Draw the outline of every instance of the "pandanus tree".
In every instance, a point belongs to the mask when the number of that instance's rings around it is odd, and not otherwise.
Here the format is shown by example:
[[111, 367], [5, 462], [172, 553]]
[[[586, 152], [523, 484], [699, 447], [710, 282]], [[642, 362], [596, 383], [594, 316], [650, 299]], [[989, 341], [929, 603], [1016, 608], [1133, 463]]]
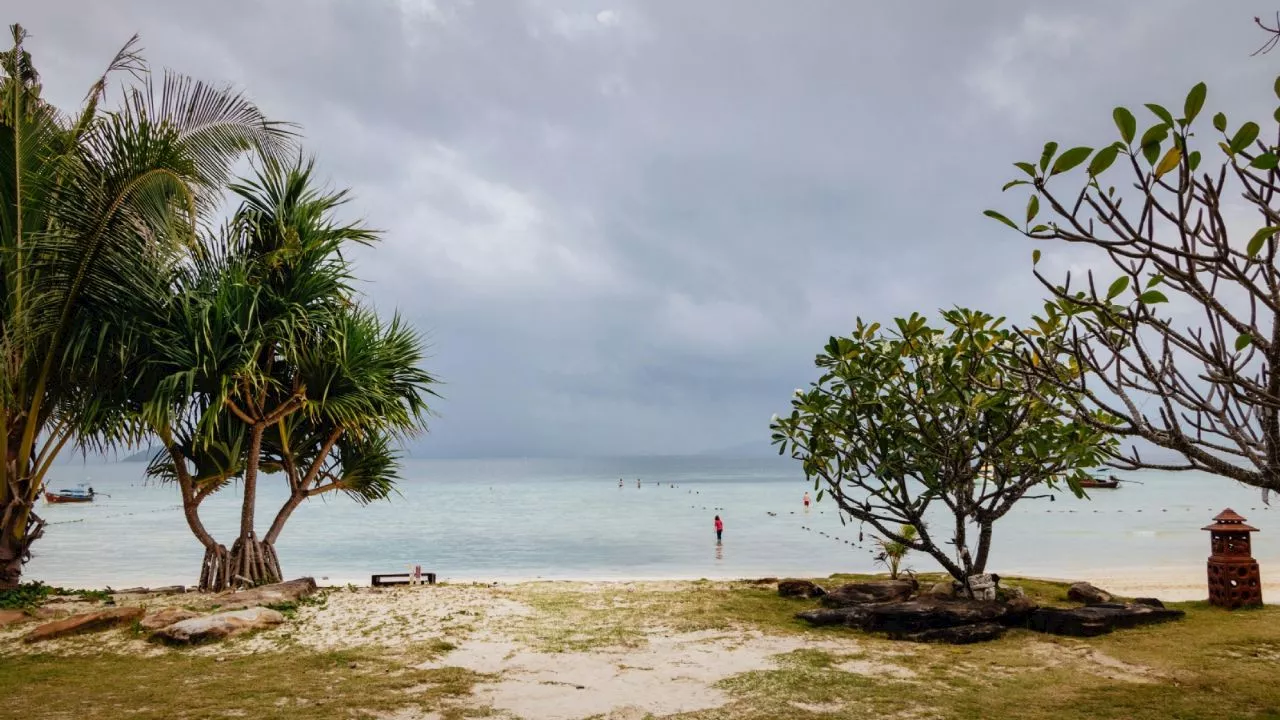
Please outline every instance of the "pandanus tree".
[[[312, 164], [267, 162], [253, 180], [230, 186], [241, 204], [227, 225], [215, 238], [208, 238], [179, 273], [173, 300], [160, 310], [154, 323], [152, 358], [143, 386], [143, 416], [164, 447], [150, 464], [149, 474], [178, 485], [188, 525], [205, 549], [200, 576], [200, 588], [210, 590], [279, 581], [282, 577], [275, 544], [292, 513], [308, 498], [339, 491], [363, 503], [385, 498], [392, 492], [398, 473], [397, 441], [424, 430], [433, 378], [419, 367], [423, 354], [422, 340], [396, 316], [386, 323], [358, 302], [344, 250], [375, 241], [376, 235], [359, 225], [338, 223], [333, 217], [346, 195], [315, 189]], [[203, 501], [237, 481], [243, 488], [239, 531], [229, 549], [213, 537], [199, 517]], [[265, 475], [281, 477], [289, 491], [263, 536], [257, 533], [258, 489]]]
[[[68, 446], [104, 447], [131, 439], [123, 381], [133, 373], [141, 327], [125, 308], [164, 288], [149, 278], [180, 256], [229, 175], [231, 165], [251, 149], [274, 155], [290, 144], [287, 127], [270, 122], [243, 96], [169, 73], [155, 85], [132, 38], [112, 60], [76, 112], [64, 113], [43, 99], [40, 76], [25, 46], [26, 31], [14, 24], [12, 49], [0, 53], [0, 363], [0, 436], [7, 452], [0, 466], [0, 590], [17, 586], [33, 545], [45, 527], [34, 509], [53, 461]], [[122, 74], [134, 80], [117, 109], [107, 111], [100, 106], [114, 77]]]

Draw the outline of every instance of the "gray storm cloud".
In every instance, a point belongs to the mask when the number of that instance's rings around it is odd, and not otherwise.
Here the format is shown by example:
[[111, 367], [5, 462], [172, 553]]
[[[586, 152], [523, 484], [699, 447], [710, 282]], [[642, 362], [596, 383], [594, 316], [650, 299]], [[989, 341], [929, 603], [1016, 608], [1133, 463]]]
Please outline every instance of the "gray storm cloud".
[[1038, 307], [1041, 294], [1029, 272], [1031, 245], [980, 215], [984, 208], [1010, 205], [999, 191], [1014, 161], [1036, 157], [1044, 140], [1096, 145], [1112, 140], [1111, 107], [1155, 102], [1179, 106], [1188, 87], [1203, 79], [1210, 87], [1209, 107], [1228, 109], [1233, 119], [1270, 117], [1276, 57], [1248, 55], [1263, 41], [1251, 18], [1275, 12], [1268, 3], [1112, 2], [743, 3], [734, 1], [452, 2], [447, 0], [176, 3], [158, 0], [74, 1], [10, 6], [6, 16], [27, 26], [51, 98], [71, 106], [117, 47], [137, 31], [152, 64], [241, 87], [274, 117], [300, 123], [325, 175], [356, 193], [351, 210], [386, 232], [382, 246], [358, 258], [365, 292], [382, 309], [400, 308], [432, 341], [431, 369], [446, 380], [432, 434], [411, 448], [418, 456], [684, 453], [766, 439], [769, 416], [786, 408], [792, 389], [814, 378], [810, 360], [828, 335], [849, 331], [856, 316], [878, 319], [962, 303], [1022, 318]]

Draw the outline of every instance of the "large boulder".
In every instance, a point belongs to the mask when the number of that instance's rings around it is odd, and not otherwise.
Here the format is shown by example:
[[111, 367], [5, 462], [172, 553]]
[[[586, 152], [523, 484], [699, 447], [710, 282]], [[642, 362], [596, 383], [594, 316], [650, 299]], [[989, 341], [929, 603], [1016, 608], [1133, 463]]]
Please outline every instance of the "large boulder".
[[258, 606], [294, 603], [315, 593], [318, 588], [313, 578], [305, 577], [280, 583], [261, 586], [242, 591], [226, 593], [215, 596], [214, 601], [221, 610], [243, 609]]
[[142, 629], [150, 632], [163, 628], [178, 622], [198, 617], [200, 613], [181, 608], [166, 608], [143, 618], [139, 624]]
[[1086, 582], [1078, 582], [1069, 587], [1067, 595], [1068, 599], [1072, 601], [1085, 603], [1086, 605], [1090, 605], [1100, 603], [1108, 603], [1113, 600], [1113, 596], [1109, 593]]
[[78, 634], [103, 630], [139, 620], [145, 612], [141, 607], [117, 607], [93, 612], [79, 614], [38, 626], [24, 637], [24, 642], [31, 643]]
[[845, 584], [829, 592], [821, 598], [822, 605], [832, 608], [839, 608], [863, 604], [905, 601], [918, 589], [918, 583], [913, 579], [906, 580], [887, 580]]
[[892, 633], [890, 637], [897, 640], [954, 644], [969, 644], [994, 640], [1002, 636], [1007, 628], [1003, 625], [996, 623], [980, 623], [968, 625], [962, 625], [951, 627], [929, 629], [911, 633]]
[[284, 616], [277, 611], [261, 607], [254, 607], [246, 609], [224, 612], [180, 621], [162, 628], [154, 632], [152, 637], [172, 644], [192, 644], [223, 639], [250, 631], [274, 626], [284, 622]]
[[778, 581], [778, 592], [780, 596], [790, 598], [798, 598], [807, 599], [819, 597], [825, 595], [826, 591], [820, 586], [808, 580], [790, 579]]
[[1145, 605], [1108, 603], [1101, 603], [1073, 609], [1039, 608], [1030, 614], [1027, 625], [1033, 630], [1052, 634], [1079, 637], [1091, 637], [1108, 633], [1118, 628], [1128, 628], [1180, 619], [1185, 615], [1184, 611], [1161, 608]]

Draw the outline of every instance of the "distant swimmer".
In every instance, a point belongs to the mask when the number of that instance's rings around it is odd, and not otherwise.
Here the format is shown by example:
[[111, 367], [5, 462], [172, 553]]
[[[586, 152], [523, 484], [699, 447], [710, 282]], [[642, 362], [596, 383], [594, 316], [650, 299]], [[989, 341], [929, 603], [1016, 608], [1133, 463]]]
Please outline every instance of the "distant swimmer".
[[637, 477], [636, 483], [636, 487], [639, 488], [641, 487], [641, 480], [638, 478]]
[[724, 526], [723, 522], [719, 515], [715, 515], [714, 525], [717, 539], [719, 542], [722, 538], [722, 535]]
[[803, 504], [805, 508], [809, 508], [811, 500], [808, 492], [806, 491], [803, 497]]
[[619, 478], [618, 485], [618, 486], [621, 490], [624, 486], [624, 482], [622, 478]]

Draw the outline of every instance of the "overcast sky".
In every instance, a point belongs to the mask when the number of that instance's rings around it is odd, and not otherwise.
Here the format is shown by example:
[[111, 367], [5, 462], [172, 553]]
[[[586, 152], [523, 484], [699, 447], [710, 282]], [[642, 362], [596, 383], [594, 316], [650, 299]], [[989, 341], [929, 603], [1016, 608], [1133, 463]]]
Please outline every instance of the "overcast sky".
[[278, 2], [61, 1], [7, 4], [7, 22], [22, 22], [51, 100], [72, 107], [122, 42], [137, 31], [150, 64], [241, 87], [272, 117], [299, 123], [325, 177], [355, 193], [354, 209], [386, 234], [380, 247], [358, 257], [363, 289], [381, 310], [397, 308], [430, 338], [429, 368], [445, 381], [430, 435], [412, 448], [421, 456], [650, 454], [696, 452], [753, 441], [767, 445], [769, 416], [787, 409], [791, 391], [816, 377], [811, 360], [829, 335], [849, 332], [856, 316], [877, 320], [959, 304], [1024, 318], [1040, 305], [1041, 293], [1030, 274], [1030, 243], [980, 215], [989, 206], [1016, 212], [1021, 199], [1000, 194], [1016, 160], [1036, 159], [1045, 140], [1097, 146], [1115, 140], [1110, 108], [1156, 101], [1178, 109], [1189, 86], [1203, 79], [1210, 89], [1205, 115], [1222, 108], [1236, 121], [1271, 116], [1280, 55], [1249, 57], [1266, 38], [1251, 22], [1256, 13], [1271, 18], [1280, 3], [1171, 0], [1071, 2], [747, 2], [743, 0], [600, 0], [593, 2], [408, 0]]

